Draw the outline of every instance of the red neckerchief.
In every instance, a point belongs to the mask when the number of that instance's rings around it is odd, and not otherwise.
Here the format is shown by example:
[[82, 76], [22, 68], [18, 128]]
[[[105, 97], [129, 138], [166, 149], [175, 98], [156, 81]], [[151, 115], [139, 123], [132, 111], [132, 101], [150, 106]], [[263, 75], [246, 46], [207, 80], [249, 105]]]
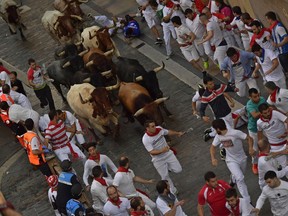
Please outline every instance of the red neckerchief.
[[238, 199], [236, 203], [236, 206], [235, 207], [231, 207], [231, 208], [233, 215], [234, 216], [240, 216], [240, 207], [239, 203], [240, 205], [240, 200]]
[[270, 96], [270, 100], [274, 103], [276, 102], [276, 96], [279, 89], [279, 87], [275, 87], [277, 88], [272, 92]]
[[118, 172], [127, 172], [125, 173], [129, 172], [129, 169], [127, 169], [124, 167], [122, 167], [120, 166], [117, 171]]
[[90, 155], [88, 159], [96, 161], [99, 161], [100, 159], [100, 152], [99, 154], [97, 151], [96, 156], [92, 156]]
[[166, 7], [171, 8], [175, 7], [174, 6], [174, 3], [171, 1], [169, 1], [166, 3]]
[[118, 196], [118, 200], [116, 200], [116, 201], [109, 198], [108, 200], [114, 205], [118, 207], [119, 209], [122, 202]]
[[155, 133], [151, 133], [146, 130], [146, 133], [147, 135], [153, 137], [151, 136], [156, 136], [158, 133], [159, 135], [159, 133], [161, 130], [161, 128], [156, 128], [156, 129]]
[[270, 118], [268, 119], [264, 119], [262, 115], [260, 115], [260, 119], [264, 122], [269, 122], [271, 120], [272, 116], [272, 110], [270, 110]]
[[254, 34], [253, 33], [253, 37], [255, 35], [255, 39], [260, 39], [263, 35], [265, 31], [271, 32], [270, 31], [270, 30], [266, 28], [262, 28], [259, 34]]
[[99, 182], [102, 186], [108, 186], [104, 178], [103, 177], [101, 178], [94, 178], [95, 180]]
[[0, 66], [0, 72], [5, 71], [9, 76], [11, 73], [9, 70], [2, 66]]
[[277, 20], [273, 23], [272, 24], [269, 28], [270, 32], [271, 31], [275, 28], [274, 27], [280, 22]]
[[196, 18], [197, 14], [195, 13], [193, 13], [192, 17], [192, 21]]
[[148, 212], [146, 211], [131, 211], [131, 216], [144, 216], [148, 215]]
[[262, 156], [268, 156], [268, 154], [266, 153], [259, 153], [258, 157], [260, 158]]

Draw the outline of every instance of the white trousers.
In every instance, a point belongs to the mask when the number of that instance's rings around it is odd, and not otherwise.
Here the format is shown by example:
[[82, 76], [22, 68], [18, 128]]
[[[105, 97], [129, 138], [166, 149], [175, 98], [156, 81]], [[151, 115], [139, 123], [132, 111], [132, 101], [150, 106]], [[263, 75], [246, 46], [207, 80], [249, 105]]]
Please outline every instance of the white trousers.
[[167, 56], [171, 54], [172, 53], [171, 42], [171, 34], [173, 38], [176, 39], [177, 37], [175, 30], [175, 29], [172, 23], [170, 22], [171, 23], [163, 24], [163, 32], [164, 38], [163, 36], [165, 43]]
[[254, 78], [250, 78], [248, 79], [247, 79], [243, 81], [239, 82], [235, 82], [235, 87], [239, 89], [239, 91], [237, 93], [238, 96], [242, 97], [246, 96], [248, 92], [247, 87], [248, 85], [249, 89], [253, 88], [257, 88], [255, 89], [259, 90], [256, 80]]
[[232, 175], [232, 179], [236, 182], [238, 189], [240, 193], [243, 198], [249, 200], [247, 201], [251, 201], [250, 198], [248, 191], [247, 186], [244, 180], [244, 173], [246, 169], [247, 163], [247, 159], [245, 159], [240, 162], [241, 163], [234, 161], [230, 161], [226, 162], [227, 166], [230, 171]]
[[[287, 89], [286, 80], [285, 76], [282, 77], [282, 78], [277, 81], [273, 81], [279, 88]], [[266, 79], [268, 80], [266, 81], [271, 81], [271, 80]], [[287, 60], [288, 62], [288, 59]]]
[[[201, 41], [201, 39], [195, 39], [194, 46], [195, 44], [196, 50], [197, 51], [204, 62], [208, 61], [208, 55], [209, 54], [212, 52], [210, 44], [209, 43], [209, 47], [211, 51], [209, 51], [208, 50], [208, 54], [206, 53], [204, 46], [204, 44], [199, 44], [197, 43]], [[212, 61], [213, 59], [213, 53], [212, 55]]]
[[246, 51], [250, 49], [250, 39], [248, 35], [245, 37], [241, 37], [243, 44], [244, 48]]
[[[76, 133], [73, 137], [71, 141], [70, 141], [71, 143], [76, 144], [76, 140], [80, 145], [81, 143], [81, 145], [85, 143], [85, 139], [82, 133]], [[78, 119], [76, 119], [76, 131], [78, 132], [82, 132], [82, 128], [81, 127]], [[70, 132], [66, 132], [66, 134], [69, 138], [71, 134]]]
[[217, 46], [215, 50], [214, 56], [214, 60], [217, 61], [218, 64], [220, 67], [223, 62], [226, 56], [226, 52], [228, 47], [227, 45], [223, 46]]
[[255, 156], [252, 157], [252, 164], [258, 164], [258, 151], [259, 153], [258, 144], [258, 138], [257, 133], [255, 133], [249, 130], [248, 132], [250, 137], [253, 139], [253, 148], [256, 152]]
[[153, 157], [152, 162], [157, 171], [161, 177], [162, 180], [166, 180], [169, 182], [170, 188], [172, 193], [175, 193], [176, 189], [169, 175], [169, 171], [176, 173], [180, 173], [182, 171], [182, 167], [178, 160], [174, 154], [173, 151], [170, 150], [165, 158], [159, 158], [161, 159], [154, 158]]
[[[61, 162], [64, 160], [70, 160], [69, 157], [69, 155], [73, 155], [72, 154], [69, 147], [67, 146], [64, 147], [56, 150], [54, 150], [54, 152], [58, 158]], [[75, 144], [71, 143], [70, 143], [72, 148], [74, 152], [78, 154], [78, 156], [82, 161], [84, 164], [86, 160], [86, 156], [83, 153]]]
[[233, 39], [234, 37], [235, 43], [236, 41], [236, 46], [242, 50], [244, 50], [244, 48], [241, 38], [241, 36], [233, 31], [231, 32]]

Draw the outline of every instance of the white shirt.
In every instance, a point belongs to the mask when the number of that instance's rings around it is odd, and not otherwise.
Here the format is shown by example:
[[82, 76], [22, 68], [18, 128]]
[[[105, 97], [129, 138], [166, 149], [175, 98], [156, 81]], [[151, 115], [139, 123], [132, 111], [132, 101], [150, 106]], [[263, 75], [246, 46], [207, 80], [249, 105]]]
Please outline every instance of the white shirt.
[[[143, 12], [144, 13], [155, 13], [155, 12], [149, 4]], [[137, 3], [141, 6], [143, 6], [147, 4], [148, 2], [148, 0], [136, 0]]]
[[40, 130], [44, 132], [47, 128], [50, 122], [50, 119], [48, 114], [44, 114], [43, 116], [40, 116], [39, 122], [39, 126]]
[[284, 169], [283, 167], [282, 170], [278, 171], [278, 165], [279, 165], [278, 161], [274, 158], [272, 158], [266, 161], [266, 156], [260, 156], [258, 159], [258, 172], [259, 184], [260, 188], [263, 188], [266, 184], [265, 179], [264, 181], [264, 176], [266, 172], [270, 170], [275, 172], [276, 173], [278, 178], [281, 178], [285, 176], [288, 171], [288, 167], [287, 165]]
[[[278, 111], [274, 110], [273, 110], [271, 114], [271, 115], [270, 119], [267, 119], [267, 120], [260, 117], [257, 121], [257, 130], [259, 131], [263, 131], [264, 135], [267, 137], [270, 144], [277, 144], [282, 142], [286, 140], [286, 138], [278, 138], [278, 136], [282, 135], [286, 132], [285, 123], [284, 123], [288, 117]], [[284, 147], [282, 146], [271, 146], [271, 150], [275, 150]]]
[[267, 100], [267, 103], [274, 106], [279, 110], [284, 113], [287, 113], [288, 111], [288, 90], [286, 89], [281, 89], [283, 88], [279, 89], [277, 93], [276, 94], [276, 98], [275, 102], [272, 102], [270, 96], [270, 94]]
[[190, 0], [180, 0], [179, 2], [180, 6], [185, 13], [185, 10], [189, 8], [191, 9], [193, 5], [193, 2]]
[[[170, 208], [167, 203], [162, 199], [158, 197], [156, 200], [156, 204], [157, 208], [162, 216], [164, 215], [171, 210], [171, 206]], [[186, 216], [186, 215], [183, 211], [181, 206], [178, 206], [176, 210], [176, 212], [175, 216]], [[174, 204], [177, 202], [178, 202], [178, 200], [176, 197]]]
[[256, 208], [261, 209], [266, 199], [268, 198], [270, 203], [271, 209], [272, 212], [274, 216], [284, 216], [288, 215], [288, 204], [287, 206], [288, 200], [288, 182], [287, 182], [280, 180], [281, 182], [280, 186], [279, 186], [275, 188], [271, 188], [267, 185], [263, 188], [262, 192], [256, 203]]
[[177, 39], [176, 39], [179, 44], [182, 45], [187, 44], [189, 42], [190, 38], [191, 31], [189, 29], [186, 25], [182, 24], [181, 26], [177, 27], [175, 27], [175, 30], [177, 35]]
[[104, 209], [104, 215], [107, 216], [129, 216], [128, 212], [131, 207], [130, 205], [130, 201], [127, 198], [121, 197], [118, 198], [123, 202], [120, 204], [120, 208], [117, 206], [113, 204], [109, 201], [108, 200], [104, 206], [103, 211]]
[[49, 188], [48, 192], [48, 196], [49, 202], [53, 208], [54, 210], [55, 215], [57, 216], [61, 216], [61, 215], [57, 209], [55, 210], [53, 206], [53, 202], [54, 204], [56, 203], [57, 191], [53, 191], [53, 193], [51, 188]]
[[11, 90], [10, 93], [11, 98], [13, 99], [15, 103], [20, 105], [21, 106], [25, 108], [32, 109], [32, 108], [31, 104], [29, 100], [26, 96], [21, 93], [19, 93], [13, 90]]
[[194, 96], [193, 95], [192, 102], [194, 102], [201, 101], [201, 97], [198, 91], [197, 90]]
[[217, 46], [222, 42], [223, 38], [223, 34], [218, 23], [213, 21], [209, 21], [211, 22], [208, 22], [207, 27], [206, 25], [207, 32], [212, 31], [213, 31], [213, 36], [210, 40], [211, 45], [213, 45]]
[[226, 150], [226, 162], [232, 161], [235, 162], [240, 162], [247, 158], [247, 157], [244, 151], [243, 146], [242, 140], [244, 140], [247, 138], [247, 134], [243, 133], [242, 131], [228, 128], [226, 133], [225, 135], [221, 135], [217, 134], [214, 139], [212, 143], [213, 146], [217, 146], [221, 144], [223, 144], [223, 146]]
[[200, 22], [199, 16], [197, 13], [197, 16], [192, 20], [194, 21], [190, 20], [192, 19], [186, 18], [186, 23], [187, 27], [191, 30], [190, 31], [194, 33], [196, 37], [196, 39], [202, 39], [206, 31], [206, 29], [204, 25]]
[[133, 170], [129, 169], [129, 172], [117, 172], [114, 177], [113, 181], [113, 185], [117, 187], [117, 188], [123, 195], [128, 196], [135, 196], [137, 193], [136, 189], [134, 185], [133, 179], [135, 176]]
[[89, 159], [87, 159], [84, 166], [83, 181], [87, 187], [88, 184], [89, 186], [88, 179], [89, 175], [92, 176], [92, 170], [95, 166], [99, 165], [105, 174], [106, 172], [108, 176], [107, 177], [112, 179], [112, 177], [108, 170], [108, 166], [115, 174], [117, 172], [117, 168], [113, 162], [108, 156], [101, 154], [100, 155], [100, 159], [98, 164], [96, 161]]
[[16, 123], [19, 123], [19, 121], [24, 121], [29, 118], [35, 119], [33, 117], [39, 116], [39, 114], [35, 111], [34, 110], [25, 108], [17, 104], [12, 104], [14, 105], [11, 105], [8, 112], [10, 120]]
[[0, 79], [1, 81], [5, 81], [5, 84], [8, 84], [11, 88], [11, 83], [9, 75], [4, 71], [3, 71], [1, 72], [0, 73]]
[[185, 23], [185, 17], [181, 11], [182, 10], [174, 10], [172, 9], [174, 8], [169, 8], [165, 6], [163, 9], [163, 17], [165, 17], [173, 10], [173, 12], [170, 18], [170, 21], [167, 23], [163, 22], [161, 23], [163, 27], [164, 26], [173, 25], [171, 21], [171, 19], [175, 16], [179, 16], [181, 19], [182, 23]]
[[[261, 66], [263, 70], [264, 74], [265, 73], [269, 70], [270, 70], [273, 65], [272, 61], [275, 59], [279, 59], [278, 58], [277, 54], [273, 51], [269, 49], [262, 49], [264, 58], [262, 56], [261, 58], [257, 56], [256, 57], [257, 61]], [[277, 68], [273, 70], [273, 72], [267, 75], [265, 75], [265, 79], [268, 81], [278, 81], [282, 79], [287, 79], [285, 78], [280, 62]]]
[[[168, 135], [168, 130], [165, 129], [159, 126], [155, 127], [157, 128], [161, 128], [161, 130], [158, 134], [154, 136], [150, 136], [145, 133], [142, 139], [144, 146], [148, 152], [152, 151], [153, 150], [158, 150], [162, 149], [168, 145], [164, 136], [167, 135]], [[164, 158], [168, 155], [171, 150], [170, 151], [156, 155], [152, 155], [150, 156], [154, 159], [160, 159]]]
[[[100, 183], [94, 179], [91, 185], [91, 189], [90, 190], [92, 197], [93, 203], [92, 207], [98, 212], [104, 213], [103, 212], [103, 208], [108, 199], [108, 198], [106, 190], [107, 186], [104, 186]], [[107, 178], [104, 178], [108, 186], [112, 184], [112, 180], [108, 180]]]
[[[252, 206], [248, 200], [241, 198], [239, 198], [239, 208], [240, 216], [255, 216], [255, 213], [251, 213], [250, 215], [250, 213], [254, 207]], [[231, 206], [230, 206], [227, 201], [225, 205], [228, 210], [232, 213], [233, 213]]]
[[[242, 22], [243, 21], [235, 16], [231, 23], [229, 24], [232, 26], [236, 25], [239, 30], [240, 31], [245, 30], [245, 24]], [[241, 33], [241, 37], [249, 37], [249, 35], [244, 33]]]
[[260, 39], [255, 39], [256, 43], [258, 43], [261, 47], [265, 49], [269, 49], [273, 51], [274, 49], [275, 51], [275, 49], [270, 40], [268, 42], [267, 40], [264, 42], [263, 43], [264, 38], [268, 37], [266, 36], [272, 37], [270, 33], [268, 31], [264, 31], [264, 33]]

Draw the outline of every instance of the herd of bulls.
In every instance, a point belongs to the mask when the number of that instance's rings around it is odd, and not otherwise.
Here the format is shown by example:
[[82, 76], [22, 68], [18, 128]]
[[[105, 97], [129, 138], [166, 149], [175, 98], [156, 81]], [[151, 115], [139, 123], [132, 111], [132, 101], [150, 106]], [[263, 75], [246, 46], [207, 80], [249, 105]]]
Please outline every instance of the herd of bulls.
[[[67, 101], [74, 113], [87, 125], [95, 137], [96, 141], [101, 141], [92, 128], [96, 128], [101, 134], [105, 135], [111, 132], [115, 138], [119, 133], [119, 115], [113, 111], [113, 105], [120, 101], [123, 107], [123, 111], [129, 122], [135, 122], [134, 117], [143, 125], [146, 119], [154, 119], [157, 124], [163, 124], [163, 119], [160, 108], [164, 110], [167, 116], [171, 115], [163, 102], [169, 98], [164, 96], [160, 89], [156, 73], [165, 67], [164, 63], [159, 67], [147, 72], [144, 68], [137, 60], [121, 57], [119, 51], [110, 36], [107, 27], [99, 27], [95, 25], [94, 17], [90, 15], [85, 15], [79, 5], [88, 1], [86, 0], [55, 0], [53, 5], [56, 10], [50, 11], [46, 11], [42, 18], [42, 24], [46, 30], [62, 47], [57, 49], [54, 56], [55, 60], [47, 66], [47, 72], [50, 78], [54, 80], [53, 84], [65, 102]], [[9, 5], [13, 5], [15, 9], [15, 16], [19, 15], [14, 21], [20, 23], [20, 31], [22, 36], [20, 15], [16, 3], [12, 0], [2, 0], [5, 4], [6, 19], [7, 23], [12, 20], [10, 12]], [[61, 89], [61, 84], [69, 89], [67, 96], [67, 100]], [[112, 122], [115, 126], [113, 130], [109, 129]]]

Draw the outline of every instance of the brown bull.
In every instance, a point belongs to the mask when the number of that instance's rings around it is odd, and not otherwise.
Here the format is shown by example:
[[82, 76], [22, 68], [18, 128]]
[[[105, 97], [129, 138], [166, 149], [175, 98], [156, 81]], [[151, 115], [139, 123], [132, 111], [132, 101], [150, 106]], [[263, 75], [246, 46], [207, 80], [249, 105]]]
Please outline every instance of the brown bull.
[[129, 83], [121, 82], [118, 96], [120, 101], [123, 106], [124, 110], [129, 121], [134, 122], [133, 115], [140, 123], [140, 124], [144, 125], [145, 121], [149, 119], [154, 119], [157, 125], [161, 125], [164, 121], [158, 105], [164, 102], [169, 97], [161, 98], [157, 99], [153, 101], [153, 100], [146, 89], [140, 85], [136, 83]]
[[80, 4], [89, 2], [87, 1], [89, 0], [55, 0], [53, 4], [54, 8], [59, 11], [67, 15], [75, 15], [83, 17], [84, 14], [81, 8], [80, 9]]
[[88, 127], [95, 137], [96, 141], [100, 141], [99, 137], [96, 134], [93, 129], [94, 128], [98, 129], [104, 136], [110, 131], [109, 126], [111, 121], [115, 126], [115, 130], [113, 134], [115, 137], [118, 135], [119, 129], [118, 118], [118, 114], [114, 112], [108, 96], [108, 91], [115, 89], [119, 87], [119, 81], [116, 85], [104, 88], [96, 88], [90, 84], [86, 83], [73, 85], [70, 89], [67, 94], [67, 100], [71, 108], [76, 114]]

